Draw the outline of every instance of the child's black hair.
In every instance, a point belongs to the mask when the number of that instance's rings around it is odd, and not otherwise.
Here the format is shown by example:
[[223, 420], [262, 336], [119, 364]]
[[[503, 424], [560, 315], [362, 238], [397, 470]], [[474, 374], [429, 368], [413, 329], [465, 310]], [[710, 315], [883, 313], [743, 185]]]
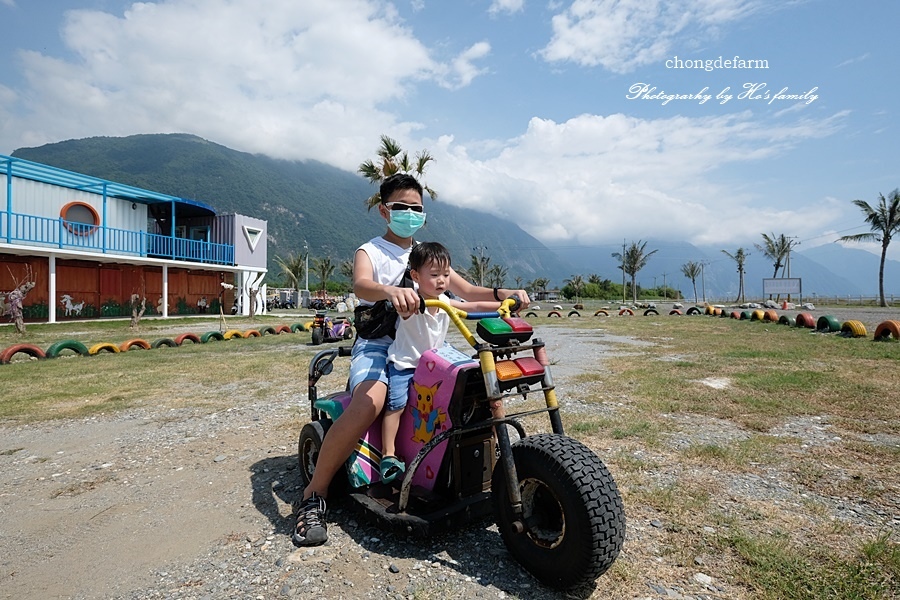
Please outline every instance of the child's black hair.
[[382, 180], [379, 191], [381, 203], [387, 203], [394, 192], [401, 190], [411, 189], [416, 191], [421, 198], [423, 194], [423, 188], [416, 178], [406, 173], [396, 173]]
[[441, 267], [451, 267], [451, 256], [449, 250], [441, 244], [436, 242], [423, 242], [415, 244], [410, 254], [409, 261], [410, 269], [418, 271], [426, 264], [433, 263]]

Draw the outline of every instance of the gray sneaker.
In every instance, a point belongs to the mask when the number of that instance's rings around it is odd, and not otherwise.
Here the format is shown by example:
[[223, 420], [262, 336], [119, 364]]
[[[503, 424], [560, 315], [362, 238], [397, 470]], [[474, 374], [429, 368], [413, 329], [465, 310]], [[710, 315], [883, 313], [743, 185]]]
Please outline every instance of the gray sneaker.
[[301, 502], [296, 511], [296, 523], [292, 538], [293, 544], [298, 547], [320, 545], [327, 541], [327, 529], [325, 521], [326, 509], [325, 499], [313, 493], [309, 498]]

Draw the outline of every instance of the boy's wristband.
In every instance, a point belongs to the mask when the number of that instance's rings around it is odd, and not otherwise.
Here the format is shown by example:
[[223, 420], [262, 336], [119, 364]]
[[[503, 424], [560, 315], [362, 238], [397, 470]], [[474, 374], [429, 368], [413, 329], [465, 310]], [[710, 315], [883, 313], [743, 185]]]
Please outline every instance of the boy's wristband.
[[493, 289], [493, 295], [496, 301], [501, 301], [501, 299], [498, 294], [498, 289], [499, 288], [495, 287]]

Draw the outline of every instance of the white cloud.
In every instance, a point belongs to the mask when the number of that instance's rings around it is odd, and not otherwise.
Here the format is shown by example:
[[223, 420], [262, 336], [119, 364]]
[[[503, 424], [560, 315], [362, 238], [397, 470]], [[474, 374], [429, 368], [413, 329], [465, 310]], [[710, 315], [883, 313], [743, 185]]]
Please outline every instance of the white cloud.
[[405, 102], [416, 85], [430, 82], [455, 89], [467, 85], [483, 71], [474, 64], [491, 50], [487, 42], [476, 43], [446, 65], [433, 61], [428, 49], [399, 18], [392, 4], [362, 0], [336, 0], [326, 3], [298, 3], [291, 0], [269, 1], [264, 12], [254, 0], [235, 0], [224, 5], [216, 0], [197, 0], [160, 3], [135, 3], [121, 16], [90, 10], [69, 11], [62, 29], [63, 40], [75, 59], [67, 60], [32, 51], [21, 53], [30, 87], [25, 115], [4, 132], [4, 146], [34, 145], [75, 137], [163, 132], [191, 132], [243, 150], [288, 158], [314, 158], [347, 167], [347, 156], [359, 156], [357, 144], [370, 143], [386, 130], [400, 136], [417, 125], [399, 122], [389, 109], [394, 102]]
[[472, 160], [466, 149], [447, 137], [436, 141], [433, 150], [442, 169], [428, 180], [447, 199], [512, 220], [544, 242], [571, 240], [586, 244], [620, 238], [628, 232], [643, 239], [681, 239], [700, 245], [730, 243], [734, 240], [754, 239], [774, 223], [794, 223], [799, 235], [820, 230], [842, 210], [837, 201], [819, 201], [811, 213], [806, 206], [769, 204], [754, 194], [733, 189], [725, 183], [713, 183], [710, 176], [723, 166], [775, 158], [799, 142], [829, 135], [839, 128], [845, 115], [787, 126], [761, 122], [749, 112], [735, 115], [698, 118], [676, 117], [649, 121], [620, 114], [606, 116], [582, 115], [561, 123], [534, 117], [523, 135], [502, 145], [506, 148], [490, 159]]
[[500, 13], [513, 14], [524, 10], [524, 0], [494, 0], [488, 10], [489, 14], [495, 15]]
[[619, 73], [629, 72], [640, 66], [660, 61], [668, 56], [677, 41], [693, 36], [714, 37], [719, 26], [745, 18], [765, 6], [765, 0], [575, 0], [571, 5], [552, 19], [553, 37], [540, 54], [547, 62], [570, 62], [587, 67], [601, 66], [608, 70]]

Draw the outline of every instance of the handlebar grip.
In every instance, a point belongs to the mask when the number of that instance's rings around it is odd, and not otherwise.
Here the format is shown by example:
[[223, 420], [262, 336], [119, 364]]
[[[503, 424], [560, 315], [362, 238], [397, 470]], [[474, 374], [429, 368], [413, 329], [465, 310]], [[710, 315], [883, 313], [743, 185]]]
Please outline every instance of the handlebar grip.
[[338, 347], [338, 356], [342, 357], [351, 356], [352, 354], [352, 347], [345, 346], [342, 346]]
[[513, 313], [518, 312], [522, 304], [521, 300], [517, 295], [513, 294], [508, 297], [507, 300], [514, 300], [514, 304], [510, 308], [510, 312]]

